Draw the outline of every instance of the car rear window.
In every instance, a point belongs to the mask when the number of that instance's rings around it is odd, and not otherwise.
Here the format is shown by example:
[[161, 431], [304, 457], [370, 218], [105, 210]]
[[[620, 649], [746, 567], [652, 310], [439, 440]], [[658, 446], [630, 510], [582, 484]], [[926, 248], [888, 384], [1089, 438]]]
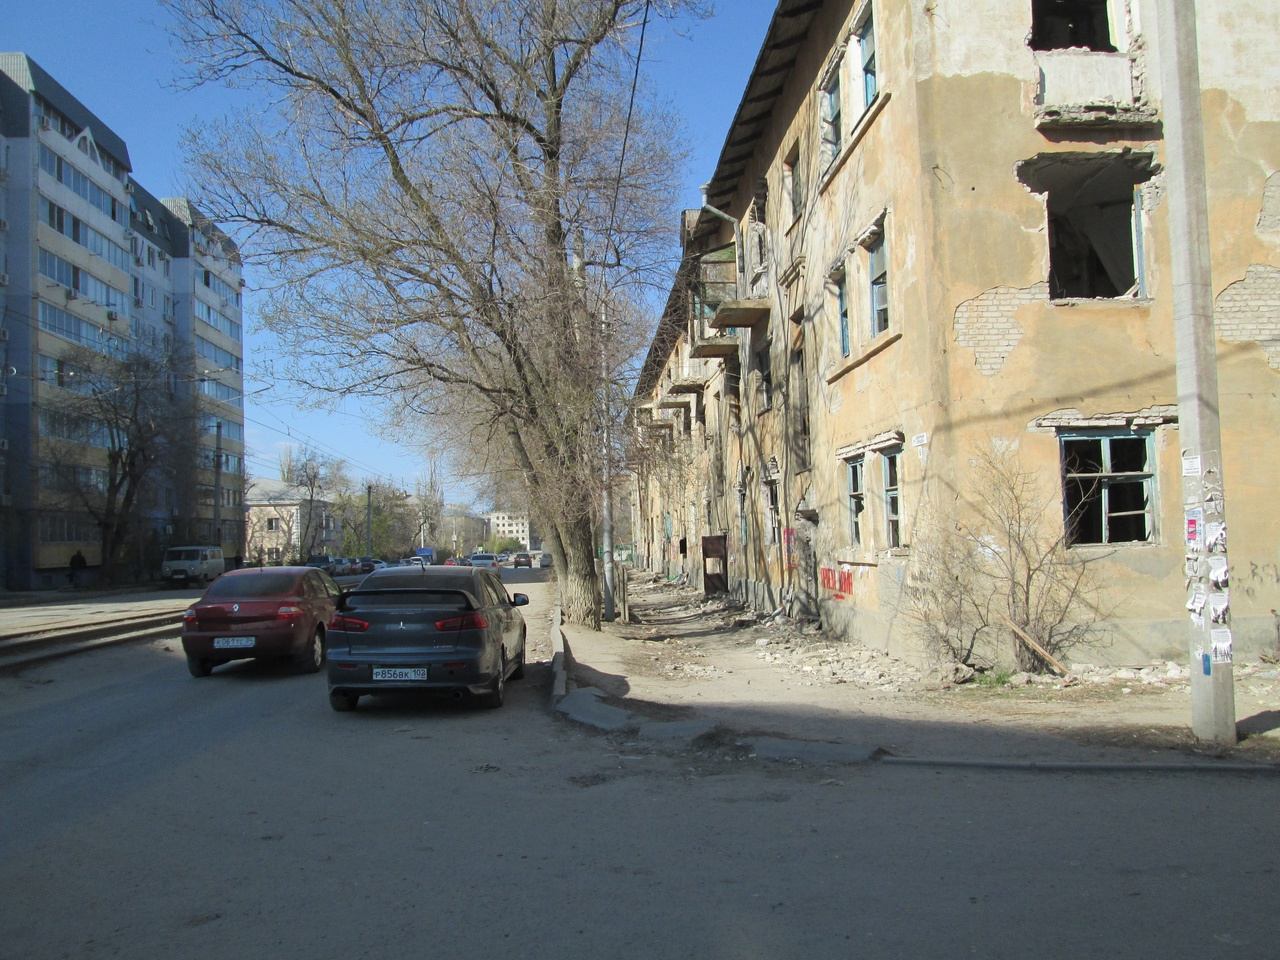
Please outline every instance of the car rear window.
[[460, 591], [420, 589], [407, 588], [364, 592], [353, 592], [346, 597], [344, 608], [350, 610], [389, 607], [415, 607], [448, 608], [467, 610], [471, 608], [471, 601], [467, 594]]
[[273, 596], [292, 592], [299, 576], [295, 573], [286, 573], [273, 571], [236, 576], [225, 576], [215, 580], [208, 590], [205, 596], [211, 599], [235, 597], [256, 597]]

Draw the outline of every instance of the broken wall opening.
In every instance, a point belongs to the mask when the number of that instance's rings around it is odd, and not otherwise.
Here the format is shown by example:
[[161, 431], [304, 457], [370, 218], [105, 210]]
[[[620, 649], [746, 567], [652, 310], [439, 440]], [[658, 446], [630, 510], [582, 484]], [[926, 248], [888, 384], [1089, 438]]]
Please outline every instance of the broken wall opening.
[[1029, 44], [1033, 50], [1048, 50], [1080, 48], [1101, 52], [1117, 52], [1117, 47], [1113, 41], [1108, 6], [1110, 0], [1032, 0], [1032, 29]]
[[1050, 299], [1115, 298], [1142, 294], [1142, 227], [1140, 186], [1152, 178], [1158, 170], [1150, 154], [1125, 151], [1121, 153], [1091, 154], [1072, 153], [1042, 154], [1018, 165], [1017, 178], [1033, 192], [1046, 195], [1050, 269], [1048, 278]]

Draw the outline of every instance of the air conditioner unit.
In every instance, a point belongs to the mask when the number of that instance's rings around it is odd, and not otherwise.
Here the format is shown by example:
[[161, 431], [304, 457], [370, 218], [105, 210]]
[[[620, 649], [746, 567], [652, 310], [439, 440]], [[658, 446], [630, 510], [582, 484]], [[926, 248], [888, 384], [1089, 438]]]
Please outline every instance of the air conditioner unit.
[[140, 308], [144, 306], [144, 302], [142, 297], [134, 297], [134, 305]]
[[49, 117], [41, 115], [40, 120], [40, 127], [44, 130], [52, 130], [52, 123]]
[[135, 187], [134, 183], [131, 181], [126, 181], [125, 185], [125, 189], [126, 193], [130, 194], [134, 193]]
[[113, 310], [109, 310], [106, 315], [108, 321], [115, 322], [123, 319], [123, 316], [118, 312]]

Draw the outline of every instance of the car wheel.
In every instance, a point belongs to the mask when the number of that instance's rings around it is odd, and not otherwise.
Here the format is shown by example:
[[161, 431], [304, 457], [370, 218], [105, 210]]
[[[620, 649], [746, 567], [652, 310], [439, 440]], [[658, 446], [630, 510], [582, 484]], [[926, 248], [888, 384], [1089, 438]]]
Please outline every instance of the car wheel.
[[213, 666], [212, 660], [206, 659], [189, 657], [187, 660], [188, 670], [193, 677], [199, 678], [208, 677], [211, 673]]
[[322, 667], [325, 658], [323, 629], [317, 626], [308, 642], [294, 660], [300, 668], [308, 673], [318, 672]]
[[525, 663], [526, 659], [525, 638], [522, 634], [522, 642], [521, 651], [515, 667], [511, 674], [511, 679], [516, 680], [524, 679], [525, 675]]
[[495, 709], [502, 707], [505, 699], [506, 661], [504, 650], [500, 655], [500, 665], [491, 690], [483, 699], [483, 705], [488, 708]]
[[349, 712], [355, 710], [359, 697], [358, 695], [337, 691], [331, 691], [329, 695], [330, 704], [333, 710], [340, 712]]

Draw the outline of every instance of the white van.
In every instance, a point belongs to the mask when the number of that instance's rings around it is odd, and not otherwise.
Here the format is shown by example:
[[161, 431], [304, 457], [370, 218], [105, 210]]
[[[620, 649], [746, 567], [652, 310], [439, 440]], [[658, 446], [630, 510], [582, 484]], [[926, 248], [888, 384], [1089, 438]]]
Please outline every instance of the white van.
[[175, 587], [185, 586], [191, 583], [206, 583], [220, 576], [225, 570], [225, 561], [221, 548], [216, 546], [178, 546], [169, 548], [166, 552], [161, 567], [161, 579]]

